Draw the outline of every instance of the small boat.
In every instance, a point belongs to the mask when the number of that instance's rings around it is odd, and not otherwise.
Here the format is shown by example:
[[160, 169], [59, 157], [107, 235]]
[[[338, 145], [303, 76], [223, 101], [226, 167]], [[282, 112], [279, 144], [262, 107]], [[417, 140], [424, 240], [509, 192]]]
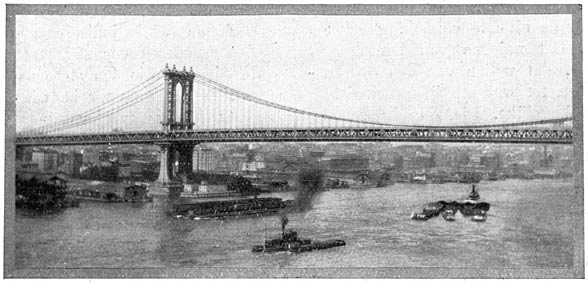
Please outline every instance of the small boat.
[[472, 218], [472, 221], [479, 222], [485, 222], [487, 218], [487, 216], [486, 212], [483, 211], [479, 213], [474, 215]]
[[414, 211], [411, 215], [411, 219], [416, 220], [425, 221], [429, 219], [430, 217], [429, 218], [426, 214], [422, 213], [414, 213]]
[[442, 217], [447, 221], [455, 221], [455, 218], [456, 210], [444, 210], [442, 213]]

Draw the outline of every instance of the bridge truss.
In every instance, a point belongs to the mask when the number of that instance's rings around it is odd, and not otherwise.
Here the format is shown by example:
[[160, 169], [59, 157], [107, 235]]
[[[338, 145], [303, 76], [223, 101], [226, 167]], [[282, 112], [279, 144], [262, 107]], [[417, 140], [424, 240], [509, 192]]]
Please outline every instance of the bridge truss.
[[398, 142], [461, 142], [484, 143], [533, 143], [556, 144], [572, 144], [572, 130], [522, 129], [524, 130], [485, 129], [433, 128], [429, 129], [423, 128], [372, 128], [360, 129], [354, 128], [334, 129], [325, 128], [321, 129], [250, 129], [236, 131], [232, 130], [195, 131], [151, 132], [133, 132], [101, 134], [30, 136], [18, 137], [16, 144], [20, 146], [69, 145], [110, 144], [132, 144], [186, 141], [199, 142], [319, 142], [328, 141], [332, 142], [343, 141]]

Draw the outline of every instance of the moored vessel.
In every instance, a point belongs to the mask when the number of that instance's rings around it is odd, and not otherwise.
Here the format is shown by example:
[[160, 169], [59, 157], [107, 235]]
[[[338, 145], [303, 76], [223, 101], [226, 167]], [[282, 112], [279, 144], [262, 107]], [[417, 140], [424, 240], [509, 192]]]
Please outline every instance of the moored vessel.
[[105, 202], [123, 202], [123, 198], [117, 194], [113, 192], [105, 192], [97, 190], [91, 189], [77, 189], [69, 192], [69, 196], [75, 199], [82, 200], [96, 201]]
[[16, 186], [15, 204], [17, 207], [21, 207], [45, 213], [49, 212], [56, 211], [62, 208], [73, 207], [79, 207], [79, 202], [78, 200], [67, 197], [67, 189], [66, 180], [56, 175], [52, 176], [46, 176], [33, 177], [27, 180], [23, 180], [17, 179]]
[[149, 196], [148, 193], [147, 187], [143, 185], [131, 185], [133, 186], [125, 187], [124, 190], [123, 201], [128, 202], [149, 202], [153, 201], [153, 200], [152, 196]]

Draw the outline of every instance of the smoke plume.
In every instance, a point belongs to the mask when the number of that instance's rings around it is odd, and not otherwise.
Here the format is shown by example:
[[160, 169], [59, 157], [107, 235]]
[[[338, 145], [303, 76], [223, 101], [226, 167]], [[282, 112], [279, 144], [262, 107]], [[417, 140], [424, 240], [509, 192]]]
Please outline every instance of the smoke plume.
[[321, 169], [315, 168], [310, 168], [308, 169], [304, 169], [299, 172], [298, 180], [300, 187], [299, 193], [293, 202], [290, 208], [290, 212], [303, 212], [309, 210], [312, 206], [313, 200], [318, 193], [322, 190], [323, 184], [323, 173]]

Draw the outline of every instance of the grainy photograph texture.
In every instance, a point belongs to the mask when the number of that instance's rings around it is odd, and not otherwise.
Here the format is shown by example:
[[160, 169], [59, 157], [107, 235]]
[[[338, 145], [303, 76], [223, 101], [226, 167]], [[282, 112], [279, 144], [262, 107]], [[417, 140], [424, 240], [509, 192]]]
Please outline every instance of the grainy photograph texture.
[[582, 69], [581, 6], [575, 5], [57, 5], [7, 5], [5, 229], [5, 277], [184, 277], [452, 278], [584, 278], [582, 121]]

